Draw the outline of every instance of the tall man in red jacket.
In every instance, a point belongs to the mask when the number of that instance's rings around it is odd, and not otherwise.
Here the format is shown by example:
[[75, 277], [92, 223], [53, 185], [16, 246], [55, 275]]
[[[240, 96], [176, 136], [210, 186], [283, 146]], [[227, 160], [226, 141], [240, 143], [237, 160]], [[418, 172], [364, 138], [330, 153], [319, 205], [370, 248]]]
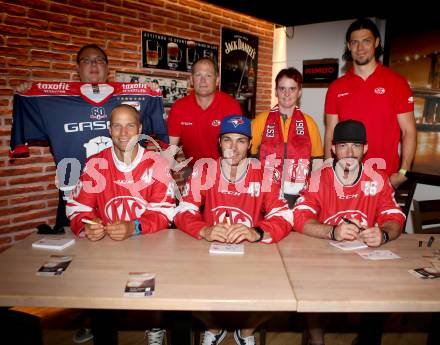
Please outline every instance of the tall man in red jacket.
[[[325, 156], [330, 159], [333, 130], [337, 122], [352, 119], [362, 121], [366, 128], [369, 150], [364, 159], [375, 158], [382, 158], [385, 164], [379, 167], [385, 170], [390, 179], [392, 185], [396, 188], [406, 180], [405, 174], [410, 168], [416, 152], [416, 128], [415, 124], [413, 95], [407, 81], [403, 77], [380, 63], [379, 59], [383, 51], [379, 31], [376, 25], [369, 19], [357, 19], [351, 24], [346, 33], [346, 48], [343, 58], [347, 61], [353, 61], [353, 68], [331, 84], [328, 90], [325, 103], [326, 122], [325, 139]], [[399, 142], [401, 145], [399, 158]]]

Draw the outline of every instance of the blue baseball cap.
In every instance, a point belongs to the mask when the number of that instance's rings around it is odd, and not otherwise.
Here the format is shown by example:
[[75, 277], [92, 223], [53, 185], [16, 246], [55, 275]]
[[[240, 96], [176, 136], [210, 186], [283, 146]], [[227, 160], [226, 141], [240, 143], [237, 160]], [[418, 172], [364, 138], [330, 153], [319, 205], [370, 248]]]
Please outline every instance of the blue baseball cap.
[[236, 133], [244, 135], [250, 138], [252, 137], [251, 128], [251, 121], [247, 117], [239, 115], [228, 115], [222, 120], [220, 130], [220, 136], [227, 133]]

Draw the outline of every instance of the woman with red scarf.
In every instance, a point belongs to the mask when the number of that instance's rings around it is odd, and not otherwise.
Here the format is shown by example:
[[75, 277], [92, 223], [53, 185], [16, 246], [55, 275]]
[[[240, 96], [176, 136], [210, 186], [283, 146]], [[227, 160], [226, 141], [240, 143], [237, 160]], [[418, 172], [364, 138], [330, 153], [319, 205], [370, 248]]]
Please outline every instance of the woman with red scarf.
[[292, 67], [280, 71], [277, 75], [275, 81], [275, 93], [279, 103], [268, 112], [258, 114], [252, 122], [252, 141], [251, 154], [257, 156], [263, 164], [268, 164], [274, 166], [274, 179], [282, 179], [284, 196], [292, 209], [300, 191], [304, 188], [311, 169], [311, 161], [315, 158], [322, 158], [323, 152], [319, 130], [315, 122], [311, 116], [302, 113], [299, 107], [299, 102], [302, 91], [302, 74], [296, 69]]

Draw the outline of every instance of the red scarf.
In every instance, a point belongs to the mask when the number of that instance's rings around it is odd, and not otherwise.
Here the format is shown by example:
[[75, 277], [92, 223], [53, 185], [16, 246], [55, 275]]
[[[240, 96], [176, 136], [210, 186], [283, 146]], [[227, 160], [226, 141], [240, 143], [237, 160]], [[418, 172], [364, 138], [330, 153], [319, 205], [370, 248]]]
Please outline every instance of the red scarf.
[[[280, 173], [280, 167], [284, 165], [284, 160], [287, 159], [284, 168], [284, 172], [283, 177], [286, 182], [295, 182], [304, 184], [310, 170], [311, 144], [308, 128], [305, 117], [299, 108], [295, 106], [289, 128], [287, 144], [286, 149], [283, 137], [282, 120], [278, 106], [275, 106], [268, 115], [265, 126], [260, 147], [260, 159], [264, 165], [265, 158], [271, 154], [275, 153], [277, 159], [281, 159], [281, 163], [275, 167], [275, 176]], [[290, 194], [298, 194], [295, 192], [291, 193], [284, 188], [285, 193]]]

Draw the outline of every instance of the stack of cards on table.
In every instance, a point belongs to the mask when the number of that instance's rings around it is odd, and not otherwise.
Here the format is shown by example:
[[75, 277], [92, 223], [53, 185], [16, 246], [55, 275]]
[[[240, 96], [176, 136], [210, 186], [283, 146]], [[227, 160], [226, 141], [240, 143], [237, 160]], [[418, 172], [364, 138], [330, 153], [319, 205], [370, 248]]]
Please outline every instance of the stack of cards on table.
[[417, 277], [421, 279], [431, 279], [440, 278], [440, 271], [432, 267], [426, 267], [422, 268], [418, 268], [409, 270], [408, 272]]
[[342, 242], [334, 241], [329, 241], [330, 244], [340, 249], [345, 250], [355, 250], [359, 249], [368, 248], [368, 246], [363, 242], [356, 240], [352, 241], [340, 241]]
[[129, 277], [127, 281], [124, 293], [124, 297], [142, 297], [149, 296], [153, 295], [155, 288], [155, 274], [143, 272], [130, 272]]
[[210, 245], [209, 252], [211, 254], [216, 254], [237, 255], [244, 255], [244, 244], [240, 243], [241, 244], [235, 244], [217, 243], [213, 243]]
[[32, 242], [32, 247], [34, 248], [45, 249], [58, 250], [62, 250], [74, 244], [76, 239], [72, 238], [65, 238], [49, 237], [45, 237], [41, 239], [40, 239], [33, 243]]
[[36, 274], [38, 275], [47, 276], [55, 276], [62, 275], [67, 268], [71, 262], [73, 258], [72, 256], [56, 255], [51, 255], [49, 259], [43, 264], [37, 272]]

